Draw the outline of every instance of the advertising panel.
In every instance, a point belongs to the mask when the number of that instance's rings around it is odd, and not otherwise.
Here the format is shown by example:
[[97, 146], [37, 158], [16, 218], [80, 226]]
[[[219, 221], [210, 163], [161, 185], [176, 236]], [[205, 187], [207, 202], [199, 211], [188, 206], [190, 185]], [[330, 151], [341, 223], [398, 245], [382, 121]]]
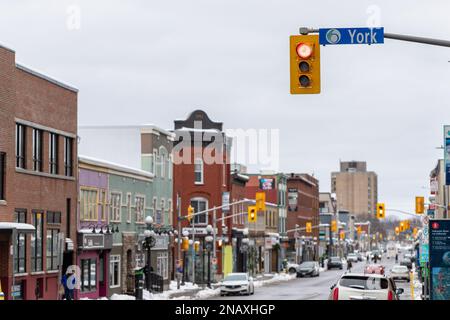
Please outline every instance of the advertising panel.
[[271, 178], [261, 178], [259, 181], [259, 189], [264, 190], [270, 190], [275, 189], [275, 179]]
[[450, 220], [439, 220], [430, 220], [429, 225], [429, 254], [431, 274], [430, 282], [431, 282], [430, 290], [431, 300], [450, 300], [450, 286], [447, 285], [450, 283]]
[[446, 125], [445, 127], [444, 125], [444, 149], [445, 147], [444, 155], [445, 175], [445, 177], [446, 185], [450, 185], [450, 126]]

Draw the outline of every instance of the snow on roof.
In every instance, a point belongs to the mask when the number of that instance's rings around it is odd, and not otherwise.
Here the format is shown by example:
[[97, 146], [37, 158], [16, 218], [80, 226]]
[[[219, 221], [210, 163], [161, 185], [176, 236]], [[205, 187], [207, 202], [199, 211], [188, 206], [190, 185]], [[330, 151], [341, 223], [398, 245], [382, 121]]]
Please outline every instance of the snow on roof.
[[0, 230], [11, 230], [16, 229], [16, 230], [21, 232], [25, 232], [29, 231], [30, 232], [35, 231], [35, 227], [33, 225], [24, 223], [3, 222], [0, 222]]
[[39, 71], [30, 68], [23, 65], [19, 64], [16, 63], [16, 68], [23, 71], [33, 75], [47, 81], [52, 83], [65, 89], [72, 91], [76, 93], [78, 92], [78, 89], [71, 85], [66, 84], [61, 81], [55, 79], [50, 77]]
[[183, 127], [179, 129], [175, 129], [175, 133], [177, 131], [185, 131], [198, 132], [215, 133], [221, 133], [221, 131], [217, 129], [207, 129], [191, 128]]
[[104, 160], [86, 156], [80, 155], [79, 158], [79, 162], [82, 163], [90, 164], [104, 167], [122, 172], [127, 173], [135, 174], [146, 178], [153, 178], [154, 176], [152, 173], [142, 170], [130, 167], [115, 163]]

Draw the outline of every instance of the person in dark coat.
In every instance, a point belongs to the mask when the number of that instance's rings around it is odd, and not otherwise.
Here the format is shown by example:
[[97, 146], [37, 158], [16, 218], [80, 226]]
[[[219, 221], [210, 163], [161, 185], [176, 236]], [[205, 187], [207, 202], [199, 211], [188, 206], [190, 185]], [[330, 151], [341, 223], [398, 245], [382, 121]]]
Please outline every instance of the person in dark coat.
[[347, 260], [347, 269], [350, 273], [351, 272], [352, 264], [353, 263], [349, 260]]
[[73, 274], [72, 270], [67, 270], [66, 274], [63, 275], [61, 279], [61, 284], [63, 285], [64, 289], [64, 298], [67, 300], [73, 300], [74, 298], [73, 292], [74, 290], [74, 286], [69, 283], [74, 280], [72, 276]]

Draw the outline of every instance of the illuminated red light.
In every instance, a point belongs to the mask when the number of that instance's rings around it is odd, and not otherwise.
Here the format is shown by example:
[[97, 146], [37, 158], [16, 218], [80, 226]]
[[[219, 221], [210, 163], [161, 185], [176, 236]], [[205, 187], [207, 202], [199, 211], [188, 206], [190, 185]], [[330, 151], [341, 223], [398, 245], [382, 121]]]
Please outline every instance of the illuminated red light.
[[313, 49], [310, 45], [303, 43], [299, 43], [296, 48], [296, 51], [299, 57], [303, 59], [307, 59], [312, 55]]

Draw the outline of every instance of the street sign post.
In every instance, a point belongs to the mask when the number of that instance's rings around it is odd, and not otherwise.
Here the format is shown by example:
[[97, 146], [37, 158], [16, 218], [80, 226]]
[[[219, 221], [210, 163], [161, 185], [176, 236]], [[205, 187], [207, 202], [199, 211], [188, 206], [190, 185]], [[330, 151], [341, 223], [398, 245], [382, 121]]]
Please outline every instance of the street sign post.
[[384, 28], [383, 27], [379, 28], [329, 28], [319, 29], [319, 43], [322, 45], [330, 45], [353, 44], [380, 44], [384, 43]]

